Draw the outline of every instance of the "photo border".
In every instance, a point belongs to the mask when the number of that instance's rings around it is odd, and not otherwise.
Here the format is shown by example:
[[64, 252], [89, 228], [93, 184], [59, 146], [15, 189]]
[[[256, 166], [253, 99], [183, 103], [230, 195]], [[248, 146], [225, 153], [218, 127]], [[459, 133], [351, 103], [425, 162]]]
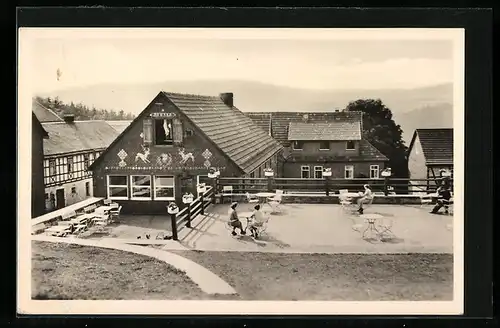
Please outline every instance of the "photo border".
[[[283, 27], [399, 27], [403, 26], [420, 27], [461, 27], [466, 29], [466, 68], [465, 83], [466, 93], [465, 114], [466, 118], [465, 145], [467, 149], [465, 168], [469, 171], [465, 177], [465, 237], [464, 252], [465, 268], [465, 314], [477, 317], [488, 317], [491, 313], [491, 274], [492, 270], [491, 261], [492, 240], [491, 235], [491, 189], [492, 173], [487, 169], [491, 160], [491, 84], [491, 43], [491, 27], [488, 23], [491, 19], [491, 12], [487, 10], [399, 9], [313, 9], [257, 9], [229, 8], [225, 10], [217, 9], [176, 9], [138, 8], [132, 9], [94, 8], [34, 8], [19, 10], [18, 15], [18, 26], [63, 26], [68, 27], [87, 26], [164, 26], [165, 21], [173, 22], [168, 26], [189, 26], [196, 22], [196, 26], [244, 27], [277, 27], [277, 22]], [[481, 221], [472, 219], [481, 213]]]

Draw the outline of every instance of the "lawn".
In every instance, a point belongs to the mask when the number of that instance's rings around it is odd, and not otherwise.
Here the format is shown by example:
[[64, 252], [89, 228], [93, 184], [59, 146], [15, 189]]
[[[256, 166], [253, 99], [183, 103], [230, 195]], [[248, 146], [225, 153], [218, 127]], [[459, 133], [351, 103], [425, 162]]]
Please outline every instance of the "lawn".
[[32, 299], [115, 300], [149, 300], [214, 299], [230, 299], [232, 296], [211, 296], [206, 294], [182, 272], [163, 262], [149, 257], [116, 250], [75, 245], [41, 242], [34, 241], [32, 245]]
[[172, 252], [195, 261], [218, 275], [237, 290], [242, 300], [319, 300], [342, 301], [416, 301], [433, 300], [438, 301], [453, 300], [453, 256], [449, 254], [288, 254], [278, 253], [232, 252], [174, 251]]

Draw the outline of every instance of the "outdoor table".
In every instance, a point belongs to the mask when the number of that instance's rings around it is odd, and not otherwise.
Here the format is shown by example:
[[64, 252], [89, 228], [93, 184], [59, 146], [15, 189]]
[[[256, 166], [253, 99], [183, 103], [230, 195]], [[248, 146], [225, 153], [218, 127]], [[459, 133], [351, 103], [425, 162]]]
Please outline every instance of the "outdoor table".
[[379, 235], [379, 231], [377, 229], [375, 225], [378, 219], [382, 219], [383, 217], [382, 215], [373, 213], [374, 214], [364, 214], [360, 215], [360, 218], [363, 218], [367, 224], [367, 226], [363, 232], [363, 233], [362, 237], [365, 238], [365, 234], [369, 231], [370, 232], [375, 232], [377, 236]]
[[261, 204], [262, 203], [267, 203], [267, 199], [268, 197], [272, 197], [276, 195], [275, 193], [267, 192], [260, 192], [255, 194], [255, 196], [259, 198]]
[[100, 213], [100, 212], [104, 213], [108, 212], [114, 208], [113, 206], [108, 206], [104, 205], [106, 206], [101, 206], [96, 208], [95, 211], [95, 212]]

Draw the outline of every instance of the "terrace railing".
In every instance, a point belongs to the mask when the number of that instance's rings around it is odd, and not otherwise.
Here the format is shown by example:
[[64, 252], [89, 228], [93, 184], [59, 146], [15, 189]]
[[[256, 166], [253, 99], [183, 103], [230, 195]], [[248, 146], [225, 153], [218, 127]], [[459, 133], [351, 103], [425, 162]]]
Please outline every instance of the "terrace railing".
[[189, 204], [176, 214], [171, 214], [172, 230], [172, 237], [174, 240], [178, 240], [178, 232], [185, 227], [191, 228], [191, 222], [199, 215], [204, 215], [207, 207], [214, 203], [215, 195], [214, 188], [209, 185], [202, 194], [191, 203]]
[[[340, 189], [362, 190], [364, 184], [369, 184], [374, 192], [382, 192], [386, 195], [393, 194], [431, 193], [435, 191], [440, 184], [440, 178], [424, 179], [394, 178], [372, 179], [364, 178], [344, 179], [334, 178], [312, 179], [290, 178], [239, 178], [221, 177], [213, 181], [212, 185], [216, 191], [216, 195], [222, 193], [223, 186], [232, 186], [233, 191], [233, 195], [239, 195], [243, 196], [247, 193], [256, 193], [266, 191], [282, 190], [286, 193], [297, 193], [324, 194], [328, 195], [333, 194], [337, 194]], [[453, 180], [450, 180], [452, 188], [453, 190]]]

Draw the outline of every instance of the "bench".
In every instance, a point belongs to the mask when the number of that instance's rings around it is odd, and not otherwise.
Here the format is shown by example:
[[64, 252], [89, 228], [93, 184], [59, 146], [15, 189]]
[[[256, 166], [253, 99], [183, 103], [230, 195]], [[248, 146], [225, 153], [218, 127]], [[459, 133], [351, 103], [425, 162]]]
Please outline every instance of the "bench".
[[76, 217], [76, 212], [74, 211], [71, 211], [67, 212], [61, 215], [61, 219], [64, 220], [62, 221], [69, 220]]
[[34, 235], [44, 232], [47, 227], [48, 227], [47, 225], [43, 223], [40, 223], [33, 226], [32, 227], [31, 234]]

